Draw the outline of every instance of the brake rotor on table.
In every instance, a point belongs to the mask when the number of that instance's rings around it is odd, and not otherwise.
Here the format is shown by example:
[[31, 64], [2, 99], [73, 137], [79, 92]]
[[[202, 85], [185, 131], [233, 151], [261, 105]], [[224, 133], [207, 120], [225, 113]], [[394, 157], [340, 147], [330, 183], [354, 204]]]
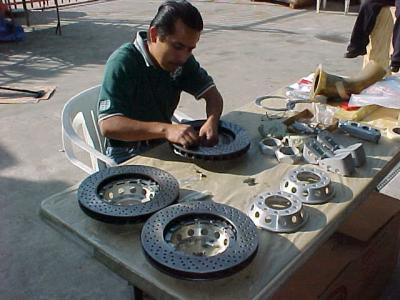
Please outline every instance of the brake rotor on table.
[[[247, 152], [250, 146], [250, 139], [247, 133], [243, 128], [236, 124], [220, 120], [219, 123], [219, 141], [215, 146], [209, 147], [200, 145], [195, 147], [185, 148], [178, 144], [171, 144], [176, 154], [187, 158], [209, 160], [223, 160], [235, 158], [240, 156]], [[198, 132], [206, 120], [197, 120], [183, 123], [193, 127]]]
[[78, 191], [78, 201], [81, 208], [87, 215], [101, 221], [112, 223], [125, 223], [141, 221], [157, 211], [171, 204], [176, 201], [179, 195], [179, 185], [176, 179], [168, 173], [162, 170], [152, 167], [135, 165], [133, 166], [123, 166], [107, 168], [91, 175], [84, 180], [80, 185]]
[[195, 201], [197, 202], [183, 203], [173, 205], [161, 210], [149, 218], [144, 225], [141, 235], [142, 246], [149, 261], [162, 271], [174, 276], [186, 279], [203, 280], [223, 277], [233, 273], [246, 266], [255, 255], [259, 240], [256, 227], [249, 217], [240, 211], [229, 206], [209, 201]]

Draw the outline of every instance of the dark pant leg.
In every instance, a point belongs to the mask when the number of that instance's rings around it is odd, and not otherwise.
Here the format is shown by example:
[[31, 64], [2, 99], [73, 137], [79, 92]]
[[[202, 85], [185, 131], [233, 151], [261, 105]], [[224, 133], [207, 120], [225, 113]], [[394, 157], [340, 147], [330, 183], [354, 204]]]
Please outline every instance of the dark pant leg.
[[391, 60], [391, 65], [394, 66], [400, 66], [400, 0], [396, 0], [395, 2], [396, 8], [395, 14], [396, 16], [396, 20], [394, 25], [392, 41], [393, 47], [393, 52]]
[[[355, 23], [352, 34], [351, 38], [350, 43], [347, 49], [348, 51], [361, 50], [365, 50], [365, 49], [369, 42], [369, 36], [373, 29], [378, 15], [382, 7], [387, 6], [392, 6], [395, 4], [395, 0], [367, 0], [361, 4], [358, 16]], [[400, 0], [396, 0], [397, 2]]]

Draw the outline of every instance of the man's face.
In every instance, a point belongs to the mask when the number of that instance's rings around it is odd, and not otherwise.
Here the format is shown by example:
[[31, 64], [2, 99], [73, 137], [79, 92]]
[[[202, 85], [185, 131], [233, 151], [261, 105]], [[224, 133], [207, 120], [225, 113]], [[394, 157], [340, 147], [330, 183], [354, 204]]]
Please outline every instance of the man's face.
[[200, 32], [187, 27], [181, 20], [177, 20], [175, 24], [175, 30], [174, 34], [161, 37], [157, 34], [157, 30], [154, 27], [150, 28], [150, 37], [151, 42], [149, 45], [149, 51], [160, 67], [169, 72], [173, 72], [185, 63], [192, 53], [193, 49], [195, 48], [200, 37]]

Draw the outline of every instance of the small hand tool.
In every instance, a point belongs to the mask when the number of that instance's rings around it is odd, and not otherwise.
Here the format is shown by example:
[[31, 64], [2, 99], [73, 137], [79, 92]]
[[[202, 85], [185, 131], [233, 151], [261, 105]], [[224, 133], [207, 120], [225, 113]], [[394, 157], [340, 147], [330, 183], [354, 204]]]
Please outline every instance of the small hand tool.
[[0, 89], [5, 90], [14, 91], [18, 92], [25, 93], [33, 94], [35, 98], [40, 98], [44, 96], [46, 92], [44, 90], [40, 90], [36, 91], [24, 89], [20, 89], [8, 87], [4, 87], [0, 86]]

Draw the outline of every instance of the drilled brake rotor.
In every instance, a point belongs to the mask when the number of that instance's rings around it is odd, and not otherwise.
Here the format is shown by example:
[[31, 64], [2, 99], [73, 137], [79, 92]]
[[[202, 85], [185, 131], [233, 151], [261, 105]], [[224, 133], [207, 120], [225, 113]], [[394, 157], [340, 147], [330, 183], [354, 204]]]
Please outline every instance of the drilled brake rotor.
[[258, 247], [258, 237], [257, 230], [251, 219], [237, 209], [210, 201], [196, 201], [196, 202], [176, 204], [161, 210], [148, 219], [144, 225], [141, 236], [142, 246], [148, 260], [161, 270], [171, 275], [182, 278], [196, 280], [202, 280], [223, 277], [233, 273], [246, 266], [254, 256]]
[[[217, 145], [210, 147], [200, 145], [188, 148], [185, 148], [178, 144], [172, 144], [175, 153], [181, 156], [194, 159], [213, 160], [223, 160], [235, 158], [240, 156], [247, 152], [250, 146], [250, 139], [246, 131], [241, 127], [232, 123], [220, 120], [219, 123], [219, 139]], [[198, 120], [185, 123], [185, 124], [190, 125], [198, 132], [206, 120]]]
[[179, 197], [179, 185], [177, 181], [173, 176], [166, 172], [157, 168], [135, 165], [137, 166], [123, 166], [108, 168], [91, 175], [84, 180], [79, 187], [78, 192], [78, 201], [80, 206], [85, 213], [90, 216], [101, 221], [113, 223], [123, 223], [140, 221], [157, 211], [173, 203]]

